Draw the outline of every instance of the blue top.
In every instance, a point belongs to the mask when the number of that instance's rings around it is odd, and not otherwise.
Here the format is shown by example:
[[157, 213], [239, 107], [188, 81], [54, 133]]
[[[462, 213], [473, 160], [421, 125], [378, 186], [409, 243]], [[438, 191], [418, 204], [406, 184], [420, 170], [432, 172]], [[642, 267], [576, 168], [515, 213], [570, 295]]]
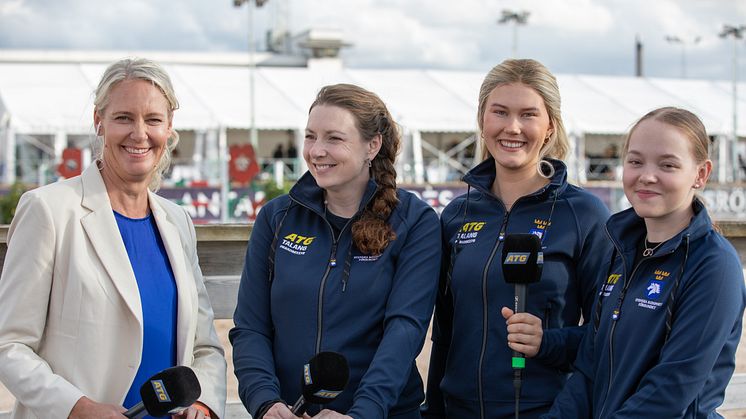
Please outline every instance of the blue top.
[[556, 400], [547, 418], [720, 418], [715, 409], [723, 402], [725, 390], [735, 367], [735, 353], [740, 339], [746, 295], [742, 267], [737, 253], [731, 244], [715, 230], [704, 206], [696, 199], [693, 205], [695, 214], [685, 229], [661, 245], [652, 256], [642, 259], [636, 267], [632, 266], [635, 254], [646, 233], [644, 221], [631, 209], [616, 214], [608, 221], [606, 230], [616, 250], [610, 264], [601, 273], [604, 283], [593, 316], [594, 327], [587, 329], [575, 366], [576, 371]]
[[165, 369], [176, 365], [176, 340], [177, 302], [176, 283], [164, 245], [152, 214], [140, 219], [132, 219], [115, 212], [115, 216], [138, 286], [141, 302], [143, 318], [143, 345], [141, 362], [133, 383], [122, 405], [128, 409], [141, 401], [140, 388], [151, 376]]
[[[355, 418], [419, 417], [418, 408], [424, 396], [422, 382], [415, 364], [415, 358], [422, 346], [433, 309], [441, 255], [440, 228], [435, 211], [411, 193], [401, 190], [396, 191], [399, 202], [387, 220], [397, 235], [380, 256], [363, 254], [352, 244], [351, 222], [343, 226], [338, 240], [333, 239], [331, 226], [324, 216], [323, 191], [307, 172], [286, 195], [273, 199], [261, 210], [252, 230], [239, 290], [234, 329], [230, 333], [240, 399], [255, 418], [262, 404], [281, 398], [292, 405], [300, 396], [303, 367], [313, 355], [321, 351], [334, 351], [346, 356], [350, 369], [350, 378], [344, 392], [327, 407]], [[376, 190], [376, 183], [370, 180], [361, 202], [360, 209], [369, 204]], [[317, 405], [308, 409], [311, 416], [319, 411]]]
[[502, 236], [513, 233], [531, 233], [541, 237], [544, 260], [541, 282], [527, 285], [526, 311], [540, 318], [544, 329], [540, 350], [536, 356], [526, 360], [520, 402], [521, 418], [534, 418], [547, 411], [564, 384], [586, 327], [579, 325], [581, 318], [588, 319], [592, 311], [598, 273], [611, 248], [603, 233], [603, 226], [609, 215], [608, 210], [600, 200], [590, 193], [567, 183], [566, 166], [559, 160], [550, 160], [556, 172], [546, 186], [535, 192], [518, 199], [508, 212], [502, 201], [490, 191], [496, 174], [494, 159], [490, 157], [470, 171], [463, 179], [469, 186], [469, 192], [453, 200], [442, 213], [444, 264], [436, 306], [432, 337], [433, 344], [429, 369], [426, 406], [422, 409], [425, 418], [513, 418], [515, 406], [513, 382], [512, 351], [508, 346], [506, 321], [501, 314], [501, 307], [513, 307], [514, 286], [505, 282], [502, 271]]

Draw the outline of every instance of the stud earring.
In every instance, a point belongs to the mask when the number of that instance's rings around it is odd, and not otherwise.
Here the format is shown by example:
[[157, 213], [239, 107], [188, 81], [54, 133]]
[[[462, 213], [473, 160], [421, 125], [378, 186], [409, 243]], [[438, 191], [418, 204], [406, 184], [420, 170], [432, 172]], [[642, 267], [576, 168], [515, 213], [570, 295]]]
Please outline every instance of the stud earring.
[[694, 189], [698, 189], [702, 186], [698, 183], [697, 183], [694, 185]]

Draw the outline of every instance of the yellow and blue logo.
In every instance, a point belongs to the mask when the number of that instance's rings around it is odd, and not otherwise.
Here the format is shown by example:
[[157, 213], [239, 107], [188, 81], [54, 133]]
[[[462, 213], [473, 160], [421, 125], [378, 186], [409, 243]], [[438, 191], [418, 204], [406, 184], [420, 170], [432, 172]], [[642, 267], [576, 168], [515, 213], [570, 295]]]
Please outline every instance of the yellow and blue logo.
[[310, 364], [305, 364], [304, 367], [304, 381], [306, 385], [311, 385], [313, 382], [310, 370]]
[[314, 396], [327, 399], [333, 399], [337, 397], [341, 392], [342, 391], [336, 391], [324, 390], [322, 389], [313, 394], [315, 395]]
[[508, 265], [513, 264], [527, 264], [530, 253], [528, 252], [509, 252], [506, 256], [504, 264]]
[[172, 402], [166, 390], [162, 380], [150, 380], [151, 384], [157, 397], [159, 402], [163, 403], [168, 402]]
[[535, 227], [529, 230], [529, 233], [537, 236], [541, 239], [543, 239], [546, 232], [547, 228], [552, 223], [549, 221], [536, 218], [534, 222]]
[[306, 236], [295, 233], [291, 233], [283, 237], [279, 247], [293, 254], [300, 255], [304, 255], [314, 240], [316, 236]]
[[456, 236], [456, 243], [461, 245], [474, 243], [476, 240], [480, 231], [483, 229], [487, 222], [481, 221], [470, 222], [464, 223], [457, 233]]

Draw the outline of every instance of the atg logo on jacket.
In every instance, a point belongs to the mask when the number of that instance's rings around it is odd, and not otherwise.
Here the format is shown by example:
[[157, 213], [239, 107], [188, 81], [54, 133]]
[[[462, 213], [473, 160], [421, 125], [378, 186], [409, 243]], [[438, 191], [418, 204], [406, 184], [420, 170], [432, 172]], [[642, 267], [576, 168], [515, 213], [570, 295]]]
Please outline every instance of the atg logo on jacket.
[[456, 244], [461, 244], [459, 245], [474, 243], [479, 233], [484, 227], [487, 223], [483, 221], [476, 221], [474, 222], [468, 222], [463, 225], [459, 231], [456, 236]]
[[279, 248], [294, 254], [299, 255], [304, 255], [316, 237], [305, 236], [294, 233], [292, 233], [283, 237], [281, 244], [280, 243]]
[[614, 273], [610, 274], [603, 286], [601, 293], [602, 293], [604, 297], [608, 297], [621, 276], [622, 275], [617, 273]]

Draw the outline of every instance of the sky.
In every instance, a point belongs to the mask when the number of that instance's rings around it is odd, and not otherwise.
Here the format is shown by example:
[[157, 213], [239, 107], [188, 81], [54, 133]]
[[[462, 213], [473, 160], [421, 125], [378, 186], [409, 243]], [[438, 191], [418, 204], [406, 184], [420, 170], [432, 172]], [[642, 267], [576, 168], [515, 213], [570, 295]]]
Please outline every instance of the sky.
[[[293, 34], [311, 28], [328, 28], [340, 30], [345, 40], [354, 45], [341, 52], [346, 66], [360, 68], [430, 68], [486, 71], [512, 54], [514, 26], [497, 23], [503, 10], [529, 11], [528, 23], [517, 30], [518, 56], [538, 59], [556, 73], [577, 74], [634, 75], [635, 38], [639, 37], [644, 46], [644, 75], [656, 77], [683, 77], [682, 54], [685, 50], [686, 74], [689, 78], [732, 79], [734, 40], [719, 38], [724, 24], [746, 25], [746, 0], [458, 0], [270, 0], [253, 15], [258, 50], [264, 49], [264, 34], [283, 20]], [[42, 49], [198, 51], [248, 51], [248, 6], [235, 7], [232, 0], [0, 0], [0, 49]], [[746, 80], [746, 38], [737, 43], [739, 58], [739, 79]], [[666, 36], [676, 36], [684, 41], [684, 45], [667, 42]]]

